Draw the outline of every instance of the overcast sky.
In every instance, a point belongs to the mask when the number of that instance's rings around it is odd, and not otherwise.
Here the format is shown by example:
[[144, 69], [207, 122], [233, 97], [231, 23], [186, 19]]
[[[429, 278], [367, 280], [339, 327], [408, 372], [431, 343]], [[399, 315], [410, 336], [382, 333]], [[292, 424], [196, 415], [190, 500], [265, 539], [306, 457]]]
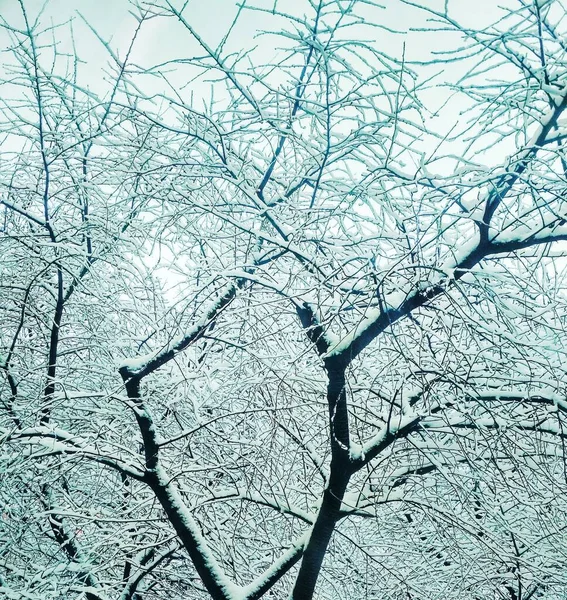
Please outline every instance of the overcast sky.
[[[45, 3], [39, 0], [23, 0], [30, 20], [34, 20], [42, 9], [41, 23], [46, 27], [50, 24], [72, 23], [78, 55], [83, 59], [81, 83], [103, 97], [113, 87], [108, 70], [109, 54], [93, 32], [83, 23], [80, 14], [123, 60], [138, 23], [130, 13], [133, 5], [126, 0], [49, 0]], [[461, 43], [459, 37], [453, 34], [423, 33], [418, 29], [427, 27], [427, 14], [398, 0], [383, 0], [383, 8], [371, 7], [362, 2], [356, 8], [357, 13], [363, 11], [369, 21], [401, 32], [393, 35], [384, 29], [372, 29], [373, 39], [369, 40], [377, 48], [399, 59], [404, 52], [407, 61], [430, 59], [439, 49], [455, 47]], [[203, 53], [193, 38], [173, 19], [159, 18], [145, 23], [130, 57], [130, 63], [146, 68], [177, 58], [184, 58]], [[211, 47], [216, 47], [228, 30], [238, 10], [238, 0], [190, 0], [183, 15]], [[246, 11], [233, 30], [224, 48], [225, 53], [238, 51], [258, 45], [262, 62], [277, 54], [273, 38], [258, 37], [258, 33], [265, 29], [276, 30], [285, 23], [265, 13]], [[493, 0], [449, 0], [448, 5], [451, 16], [468, 26], [480, 27], [493, 21], [499, 14], [498, 4]], [[443, 107], [442, 118], [438, 118], [430, 125], [442, 135], [466, 123], [459, 113], [463, 106], [454, 103]], [[188, 75], [177, 67], [176, 73], [170, 77], [173, 85], [186, 99], [190, 93], [206, 99], [211, 90], [202, 84], [192, 83], [187, 87]], [[24, 25], [18, 0], [0, 0], [0, 16], [16, 28]], [[307, 0], [277, 0], [277, 9], [299, 15], [313, 13]], [[433, 112], [444, 104], [451, 93], [446, 89], [434, 89], [424, 96]], [[72, 48], [69, 24], [56, 29], [55, 36], [60, 53], [70, 52]], [[456, 79], [463, 69], [461, 64], [429, 68], [430, 73], [443, 71], [437, 81]], [[275, 0], [255, 0], [246, 4], [271, 8]], [[426, 0], [429, 6], [442, 9], [444, 0]], [[2, 48], [8, 47], [8, 36], [4, 33], [0, 39]], [[47, 48], [42, 51], [44, 60], [49, 53]], [[176, 6], [181, 6], [181, 2], [176, 0]]]
[[[45, 25], [73, 20], [75, 25], [75, 36], [80, 52], [94, 68], [98, 56], [104, 58], [104, 51], [94, 35], [88, 32], [77, 15], [82, 14], [105, 40], [109, 41], [113, 49], [124, 52], [128, 46], [136, 24], [131, 14], [132, 6], [128, 0], [46, 0], [23, 0], [29, 17], [32, 21], [44, 5], [41, 22]], [[382, 4], [383, 8], [372, 8], [360, 3], [356, 8], [357, 13], [364, 12], [369, 21], [403, 32], [405, 35], [390, 35], [384, 31], [377, 32], [375, 41], [377, 46], [394, 55], [401, 56], [404, 43], [407, 59], [423, 59], [443, 45], [443, 39], [433, 35], [425, 35], [415, 29], [427, 26], [427, 14], [396, 0], [385, 0]], [[169, 56], [179, 56], [188, 52], [188, 38], [172, 20], [157, 19], [146, 25], [135, 51], [135, 61], [143, 63], [157, 63]], [[225, 34], [236, 14], [240, 0], [190, 0], [184, 14], [191, 24], [211, 46], [216, 46]], [[449, 0], [448, 5], [452, 17], [468, 26], [480, 27], [493, 21], [499, 14], [498, 5], [510, 4], [510, 0], [498, 3], [493, 0]], [[277, 22], [270, 15], [248, 11], [233, 30], [226, 46], [227, 50], [235, 50], [262, 42], [253, 38], [263, 29], [277, 27]], [[18, 0], [0, 0], [0, 16], [9, 23], [22, 26], [22, 18]], [[278, 9], [298, 15], [312, 13], [307, 0], [276, 0]], [[57, 35], [60, 46], [66, 50], [69, 38], [68, 30], [60, 29]], [[275, 0], [255, 0], [246, 4], [271, 8]], [[426, 0], [425, 4], [442, 10], [443, 0]], [[177, 0], [176, 7], [182, 3]]]

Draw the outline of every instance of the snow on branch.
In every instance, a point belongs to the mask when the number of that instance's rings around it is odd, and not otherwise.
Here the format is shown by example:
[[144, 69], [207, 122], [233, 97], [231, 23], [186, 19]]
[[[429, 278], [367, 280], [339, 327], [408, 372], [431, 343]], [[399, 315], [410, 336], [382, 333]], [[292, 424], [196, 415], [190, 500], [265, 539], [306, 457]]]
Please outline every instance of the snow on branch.
[[493, 254], [509, 252], [535, 245], [567, 240], [567, 226], [559, 225], [557, 221], [550, 222], [549, 226], [534, 230], [528, 227], [516, 228], [512, 234], [501, 234], [493, 233], [490, 228], [490, 221], [496, 210], [526, 169], [540, 148], [545, 145], [546, 139], [567, 106], [567, 89], [560, 100], [542, 119], [539, 128], [530, 141], [521, 152], [508, 159], [504, 167], [504, 172], [493, 185], [484, 202], [485, 209], [482, 221], [477, 223], [478, 229], [477, 233], [462, 245], [459, 251], [440, 268], [441, 275], [426, 286], [419, 286], [405, 294], [383, 298], [381, 307], [369, 310], [364, 318], [343, 338], [329, 347], [326, 354], [327, 358], [339, 358], [350, 362], [387, 328], [446, 291], [450, 286], [484, 258]]
[[30, 444], [42, 447], [45, 451], [40, 454], [31, 452], [30, 457], [37, 458], [42, 456], [61, 455], [73, 456], [79, 458], [84, 457], [109, 467], [135, 479], [142, 480], [144, 475], [138, 468], [114, 456], [104, 454], [81, 438], [62, 429], [45, 426], [40, 426], [31, 428], [11, 430], [7, 429], [0, 429], [0, 435], [6, 440], [19, 440], [24, 444]]
[[286, 552], [281, 555], [279, 559], [272, 564], [271, 567], [249, 585], [242, 589], [241, 595], [239, 600], [257, 600], [263, 596], [275, 583], [297, 563], [302, 556], [303, 552], [309, 541], [311, 533], [311, 527], [306, 533], [299, 537]]
[[224, 293], [216, 298], [208, 307], [201, 318], [195, 322], [191, 328], [181, 336], [173, 340], [164, 348], [148, 354], [142, 355], [124, 360], [119, 367], [119, 371], [124, 380], [134, 378], [140, 380], [168, 362], [190, 345], [202, 337], [211, 323], [230, 303], [236, 295], [238, 284], [230, 284]]
[[351, 444], [350, 456], [351, 462], [358, 469], [367, 464], [374, 458], [388, 447], [392, 442], [413, 432], [420, 424], [424, 417], [412, 412], [397, 418], [397, 423], [393, 424], [389, 422], [382, 427], [370, 440], [361, 446], [355, 447]]

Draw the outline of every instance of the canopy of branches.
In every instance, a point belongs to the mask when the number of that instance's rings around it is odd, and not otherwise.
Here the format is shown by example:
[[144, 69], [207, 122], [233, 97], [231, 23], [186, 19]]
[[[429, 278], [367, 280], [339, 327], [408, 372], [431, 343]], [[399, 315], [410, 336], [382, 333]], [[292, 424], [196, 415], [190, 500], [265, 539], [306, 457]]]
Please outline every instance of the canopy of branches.
[[2, 50], [0, 117], [0, 596], [16, 600], [344, 599], [403, 600], [564, 599], [567, 586], [566, 339], [567, 287], [567, 6], [563, 0], [507, 0], [500, 8], [488, 0], [474, 9], [460, 1], [311, 0], [204, 3], [160, 0], [102, 5], [90, 15], [72, 12], [68, 4], [19, 0], [0, 18]]

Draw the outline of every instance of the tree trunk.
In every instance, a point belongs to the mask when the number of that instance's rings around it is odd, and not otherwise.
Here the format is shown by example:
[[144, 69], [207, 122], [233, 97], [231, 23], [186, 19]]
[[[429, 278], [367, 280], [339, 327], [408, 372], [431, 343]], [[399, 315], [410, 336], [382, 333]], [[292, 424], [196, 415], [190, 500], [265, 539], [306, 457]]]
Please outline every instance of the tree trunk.
[[336, 464], [331, 468], [332, 474], [328, 486], [324, 493], [320, 509], [312, 531], [311, 536], [305, 551], [292, 595], [292, 600], [312, 600], [320, 569], [336, 524], [340, 516], [340, 509], [347, 485], [350, 478], [350, 471], [347, 464], [341, 465]]
[[320, 569], [336, 524], [340, 516], [341, 505], [352, 471], [349, 455], [350, 442], [345, 379], [346, 361], [331, 358], [324, 361], [328, 376], [327, 399], [329, 411], [329, 430], [331, 454], [330, 474], [328, 484], [324, 492], [320, 508], [304, 553], [301, 565], [292, 595], [293, 600], [312, 600]]

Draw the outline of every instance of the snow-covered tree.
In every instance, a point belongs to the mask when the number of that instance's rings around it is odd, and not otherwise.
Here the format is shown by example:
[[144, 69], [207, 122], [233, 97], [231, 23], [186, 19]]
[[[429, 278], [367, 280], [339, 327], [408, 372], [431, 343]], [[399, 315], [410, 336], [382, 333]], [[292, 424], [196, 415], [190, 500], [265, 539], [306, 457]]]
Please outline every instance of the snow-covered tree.
[[[0, 151], [0, 597], [36, 599], [138, 600], [200, 598], [220, 600], [362, 598], [386, 600], [563, 598], [566, 581], [567, 466], [565, 456], [567, 295], [565, 291], [567, 62], [564, 2], [511, 1], [480, 16], [462, 11], [462, 3], [391, 2], [384, 8], [369, 0], [314, 0], [225, 5], [231, 23], [216, 36], [201, 31], [199, 11], [190, 3], [160, 0], [130, 4], [132, 33], [118, 48], [85, 17], [72, 19], [20, 0], [18, 13], [5, 18]], [[101, 75], [80, 44], [89, 35], [108, 59]]]

